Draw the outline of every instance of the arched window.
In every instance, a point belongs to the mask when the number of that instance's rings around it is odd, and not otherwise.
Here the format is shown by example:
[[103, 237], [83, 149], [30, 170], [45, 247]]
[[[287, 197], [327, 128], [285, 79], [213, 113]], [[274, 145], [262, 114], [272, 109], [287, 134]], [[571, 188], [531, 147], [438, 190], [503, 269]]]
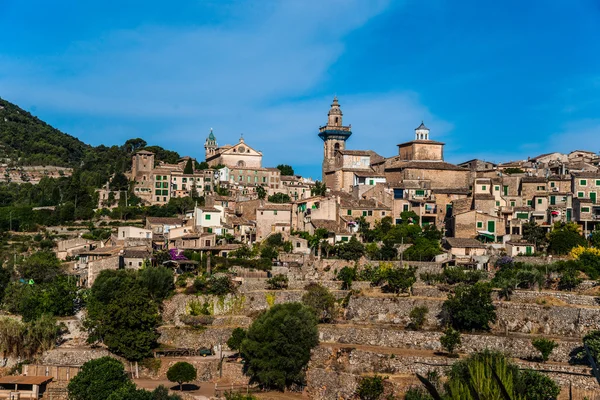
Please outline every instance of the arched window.
[[237, 163], [237, 166], [240, 167], [245, 167], [245, 162], [243, 160], [239, 160]]
[[338, 151], [340, 149], [340, 145], [339, 143], [335, 143], [334, 146], [334, 151]]
[[339, 117], [335, 117], [335, 124], [338, 124], [339, 120]]

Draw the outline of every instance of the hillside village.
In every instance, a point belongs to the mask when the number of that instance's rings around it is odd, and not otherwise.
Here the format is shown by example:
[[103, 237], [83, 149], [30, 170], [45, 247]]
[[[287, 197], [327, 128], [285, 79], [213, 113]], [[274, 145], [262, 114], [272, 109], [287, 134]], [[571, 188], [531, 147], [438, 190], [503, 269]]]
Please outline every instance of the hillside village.
[[[433, 389], [449, 399], [471, 399], [474, 384], [492, 381], [523, 399], [600, 399], [600, 281], [600, 155], [590, 151], [557, 152], [500, 164], [475, 159], [456, 165], [444, 161], [444, 146], [422, 122], [413, 133], [400, 134], [397, 155], [386, 158], [368, 149], [349, 149], [353, 127], [344, 124], [340, 101], [334, 97], [325, 124], [314, 132], [323, 140], [322, 176], [318, 181], [295, 175], [291, 166], [266, 167], [250, 139], [242, 137], [233, 145], [219, 145], [220, 133], [210, 131], [204, 145], [204, 161], [187, 156], [166, 161], [144, 143], [130, 152], [130, 165], [94, 188], [96, 210], [90, 217], [74, 218], [78, 206], [69, 209], [68, 223], [12, 225], [1, 234], [4, 263], [0, 277], [3, 299], [0, 335], [4, 372], [0, 380], [0, 398], [226, 399], [434, 399]], [[116, 367], [120, 390], [101, 392], [97, 377]], [[24, 185], [47, 185], [49, 180], [77, 176], [76, 166], [63, 174], [13, 182]], [[59, 203], [27, 209], [26, 213], [63, 213], [62, 191]], [[483, 381], [470, 381], [469, 368], [495, 368]], [[189, 363], [194, 372], [178, 380], [171, 377], [177, 363]]]

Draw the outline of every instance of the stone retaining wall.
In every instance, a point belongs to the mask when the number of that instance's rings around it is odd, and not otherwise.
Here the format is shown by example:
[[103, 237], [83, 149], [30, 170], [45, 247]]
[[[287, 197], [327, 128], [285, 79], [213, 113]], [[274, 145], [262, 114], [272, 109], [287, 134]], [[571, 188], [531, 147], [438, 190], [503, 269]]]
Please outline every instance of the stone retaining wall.
[[[319, 325], [319, 334], [320, 342], [330, 343], [351, 344], [395, 348], [416, 349], [438, 351], [443, 351], [440, 342], [440, 338], [443, 334], [442, 332], [428, 331], [413, 331], [381, 326], [375, 327], [364, 327], [348, 325]], [[469, 354], [487, 349], [503, 352], [513, 357], [524, 359], [536, 359], [540, 353], [532, 346], [531, 341], [534, 337], [500, 336], [469, 334], [462, 334], [461, 338], [462, 344], [458, 347], [457, 352]], [[571, 358], [571, 353], [582, 345], [580, 341], [554, 339], [558, 344], [550, 356], [550, 361], [568, 363]]]
[[[548, 306], [533, 304], [506, 302], [495, 302], [498, 322], [491, 327], [493, 332], [518, 332], [522, 333], [580, 337], [590, 331], [600, 328], [600, 307]], [[432, 328], [439, 327], [442, 315], [441, 311], [443, 300], [419, 297], [410, 297], [386, 296], [378, 297], [352, 296], [345, 312], [345, 318], [356, 323], [377, 323], [406, 325], [410, 322], [409, 313], [415, 306], [427, 306], [429, 310], [425, 324], [426, 328]]]
[[[424, 375], [429, 371], [437, 370], [440, 374], [457, 359], [448, 359], [444, 357], [400, 355], [388, 354], [351, 348], [340, 348], [320, 346], [314, 350], [309, 365], [307, 390], [310, 394], [311, 399], [341, 398], [346, 399], [351, 398], [357, 386], [352, 380], [352, 375], [357, 377], [363, 374], [413, 375], [417, 373]], [[523, 368], [529, 368], [554, 372], [545, 373], [563, 387], [568, 386], [571, 382], [576, 388], [592, 390], [597, 388], [597, 383], [587, 367], [551, 364], [543, 364], [519, 361], [515, 362]], [[339, 383], [328, 374], [323, 374], [324, 371], [335, 372], [338, 377]], [[570, 375], [570, 373], [583, 374], [581, 375]]]
[[234, 328], [230, 327], [211, 327], [204, 329], [197, 329], [184, 327], [168, 326], [163, 326], [158, 328], [160, 336], [158, 339], [159, 344], [175, 348], [197, 349], [202, 347], [211, 348], [220, 344], [225, 344]]

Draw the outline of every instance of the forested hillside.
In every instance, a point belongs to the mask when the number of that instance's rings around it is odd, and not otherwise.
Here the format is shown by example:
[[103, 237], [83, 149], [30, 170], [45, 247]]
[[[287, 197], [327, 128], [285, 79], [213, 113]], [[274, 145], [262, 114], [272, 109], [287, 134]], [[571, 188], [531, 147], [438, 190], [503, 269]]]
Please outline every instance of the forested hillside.
[[[0, 231], [6, 230], [12, 222], [13, 229], [22, 230], [31, 230], [37, 225], [55, 224], [75, 220], [86, 220], [91, 218], [97, 205], [95, 190], [110, 181], [116, 186], [114, 190], [129, 190], [127, 183], [122, 174], [131, 168], [131, 156], [137, 150], [146, 149], [155, 153], [157, 161], [176, 162], [180, 157], [178, 153], [155, 146], [147, 146], [147, 142], [140, 138], [130, 139], [120, 146], [100, 146], [94, 147], [56, 129], [15, 105], [0, 98], [0, 159], [11, 166], [20, 165], [54, 165], [74, 168], [72, 176], [56, 178], [43, 178], [37, 186], [30, 183], [21, 184], [0, 182]], [[32, 208], [41, 206], [57, 206], [55, 211], [32, 212]], [[129, 204], [135, 204], [135, 197], [131, 194]]]

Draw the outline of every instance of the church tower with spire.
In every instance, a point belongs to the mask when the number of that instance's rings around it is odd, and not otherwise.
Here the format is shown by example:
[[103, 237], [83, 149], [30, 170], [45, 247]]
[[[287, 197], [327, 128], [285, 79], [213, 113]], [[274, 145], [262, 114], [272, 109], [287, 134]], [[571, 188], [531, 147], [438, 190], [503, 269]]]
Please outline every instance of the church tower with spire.
[[205, 159], [208, 159], [207, 160], [211, 157], [215, 155], [217, 147], [216, 137], [213, 133], [213, 129], [211, 127], [210, 132], [210, 133], [208, 137], [205, 142], [204, 149], [205, 147]]
[[324, 155], [322, 167], [322, 178], [324, 183], [326, 173], [335, 167], [335, 156], [338, 151], [345, 150], [345, 145], [346, 141], [351, 135], [351, 125], [345, 126], [342, 123], [342, 118], [343, 114], [340, 108], [337, 97], [334, 97], [331, 107], [328, 114], [328, 121], [326, 125], [320, 127], [318, 136], [324, 141]]

